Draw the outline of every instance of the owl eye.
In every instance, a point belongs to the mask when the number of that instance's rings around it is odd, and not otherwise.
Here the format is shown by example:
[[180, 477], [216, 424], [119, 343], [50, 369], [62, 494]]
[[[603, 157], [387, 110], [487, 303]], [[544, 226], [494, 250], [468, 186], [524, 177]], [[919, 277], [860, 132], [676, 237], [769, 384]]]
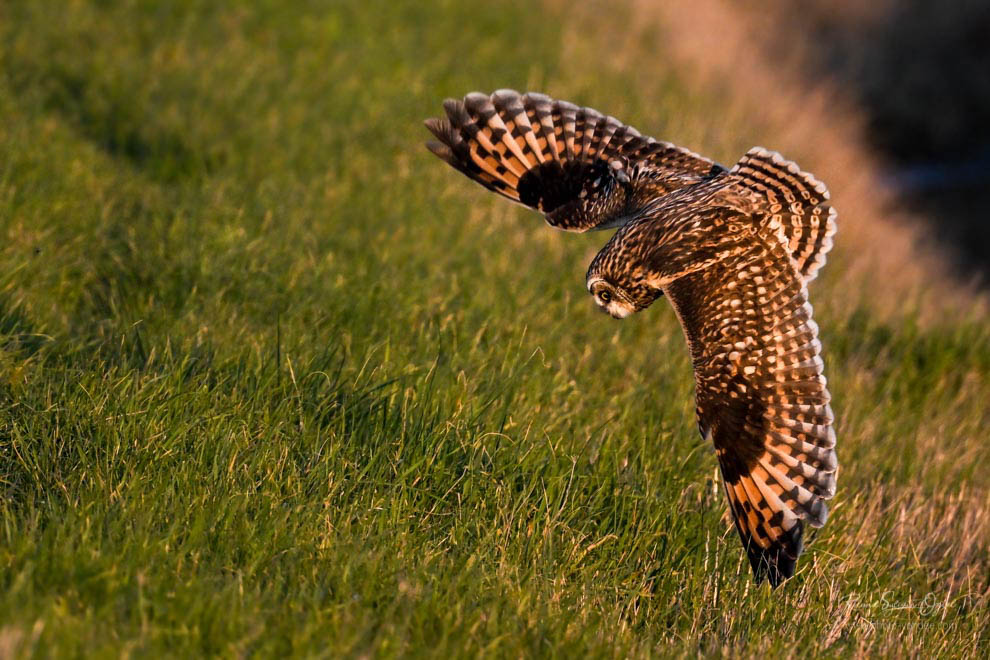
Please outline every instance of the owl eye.
[[602, 302], [606, 304], [610, 302], [612, 298], [612, 294], [607, 290], [604, 290], [599, 293], [599, 297]]

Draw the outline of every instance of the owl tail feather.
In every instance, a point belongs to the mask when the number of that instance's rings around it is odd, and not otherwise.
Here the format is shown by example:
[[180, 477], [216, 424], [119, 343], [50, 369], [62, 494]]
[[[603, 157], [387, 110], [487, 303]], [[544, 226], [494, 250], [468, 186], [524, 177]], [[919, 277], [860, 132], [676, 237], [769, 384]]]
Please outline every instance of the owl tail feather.
[[794, 261], [805, 282], [813, 280], [826, 260], [826, 255], [833, 246], [833, 238], [837, 229], [835, 210], [829, 204], [830, 195], [827, 187], [810, 173], [802, 171], [797, 164], [761, 147], [753, 147], [729, 172], [744, 189], [757, 193], [767, 201], [767, 215]]

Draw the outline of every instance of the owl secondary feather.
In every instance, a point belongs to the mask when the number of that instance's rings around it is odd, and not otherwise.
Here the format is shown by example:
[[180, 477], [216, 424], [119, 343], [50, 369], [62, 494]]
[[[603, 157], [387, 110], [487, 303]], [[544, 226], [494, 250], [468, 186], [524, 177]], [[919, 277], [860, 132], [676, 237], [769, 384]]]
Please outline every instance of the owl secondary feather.
[[574, 232], [618, 228], [589, 266], [586, 287], [600, 309], [618, 320], [645, 309], [666, 295], [681, 322], [694, 365], [697, 422], [703, 437], [714, 445], [731, 514], [758, 582], [765, 578], [774, 586], [794, 574], [806, 524], [820, 528], [827, 520], [826, 500], [835, 494], [837, 468], [833, 418], [807, 286], [824, 263], [837, 227], [825, 184], [774, 152], [754, 147], [729, 169], [688, 150], [643, 135], [614, 118], [539, 94], [500, 90], [488, 95], [477, 93], [444, 102], [446, 116], [425, 121], [436, 138], [426, 146], [454, 168], [494, 192], [542, 213], [552, 227]]

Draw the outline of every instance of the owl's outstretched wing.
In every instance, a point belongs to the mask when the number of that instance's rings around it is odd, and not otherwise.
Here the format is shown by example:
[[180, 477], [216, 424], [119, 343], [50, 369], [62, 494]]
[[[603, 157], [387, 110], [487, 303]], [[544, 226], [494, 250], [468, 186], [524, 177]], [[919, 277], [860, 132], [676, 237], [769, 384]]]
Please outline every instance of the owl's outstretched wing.
[[652, 199], [726, 170], [712, 161], [674, 145], [641, 135], [637, 130], [599, 112], [534, 93], [521, 94], [511, 90], [499, 90], [490, 95], [470, 93], [463, 100], [449, 99], [443, 104], [448, 117], [428, 119], [425, 124], [438, 140], [427, 142], [427, 147], [450, 165], [492, 191], [543, 213], [550, 226], [576, 232], [620, 226]]
[[695, 371], [697, 414], [702, 435], [714, 442], [731, 512], [758, 582], [765, 576], [774, 587], [794, 573], [796, 560], [802, 549], [804, 523], [818, 528], [825, 523], [828, 511], [825, 502], [835, 492], [837, 465], [833, 419], [815, 324], [807, 297], [806, 281], [765, 218], [757, 231], [713, 265], [670, 282], [665, 290], [681, 321], [690, 347]]

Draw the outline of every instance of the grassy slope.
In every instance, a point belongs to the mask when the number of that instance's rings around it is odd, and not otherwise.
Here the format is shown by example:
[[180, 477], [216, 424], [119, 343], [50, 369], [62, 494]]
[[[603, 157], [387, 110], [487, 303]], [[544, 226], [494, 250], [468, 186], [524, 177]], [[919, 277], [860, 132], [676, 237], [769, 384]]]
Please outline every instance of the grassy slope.
[[[424, 653], [444, 656], [479, 652], [619, 655], [723, 649], [806, 653], [811, 649], [888, 651], [904, 643], [931, 652], [968, 653], [987, 643], [990, 450], [983, 438], [990, 392], [990, 336], [982, 319], [921, 329], [910, 317], [880, 322], [865, 305], [848, 308], [830, 273], [856, 257], [841, 248], [814, 290], [839, 423], [842, 470], [832, 518], [802, 559], [800, 575], [774, 594], [753, 585], [716, 485], [712, 452], [696, 437], [689, 363], [674, 316], [665, 303], [621, 325], [593, 312], [583, 288], [584, 268], [603, 236], [567, 236], [547, 231], [535, 217], [473, 188], [425, 153], [420, 119], [436, 112], [443, 96], [503, 86], [537, 88], [588, 103], [726, 160], [749, 145], [745, 125], [725, 126], [671, 73], [637, 65], [663, 39], [652, 33], [621, 47], [628, 57], [598, 58], [610, 44], [588, 27], [619, 26], [627, 15], [567, 17], [523, 4], [406, 3], [373, 0], [359, 4], [318, 3], [292, 16], [273, 1], [237, 11], [210, 10], [208, 3], [130, 3], [114, 10], [77, 4], [54, 14], [25, 1], [0, 10], [0, 652]], [[930, 592], [945, 606], [936, 612], [886, 609], [884, 602], [919, 601]]]

